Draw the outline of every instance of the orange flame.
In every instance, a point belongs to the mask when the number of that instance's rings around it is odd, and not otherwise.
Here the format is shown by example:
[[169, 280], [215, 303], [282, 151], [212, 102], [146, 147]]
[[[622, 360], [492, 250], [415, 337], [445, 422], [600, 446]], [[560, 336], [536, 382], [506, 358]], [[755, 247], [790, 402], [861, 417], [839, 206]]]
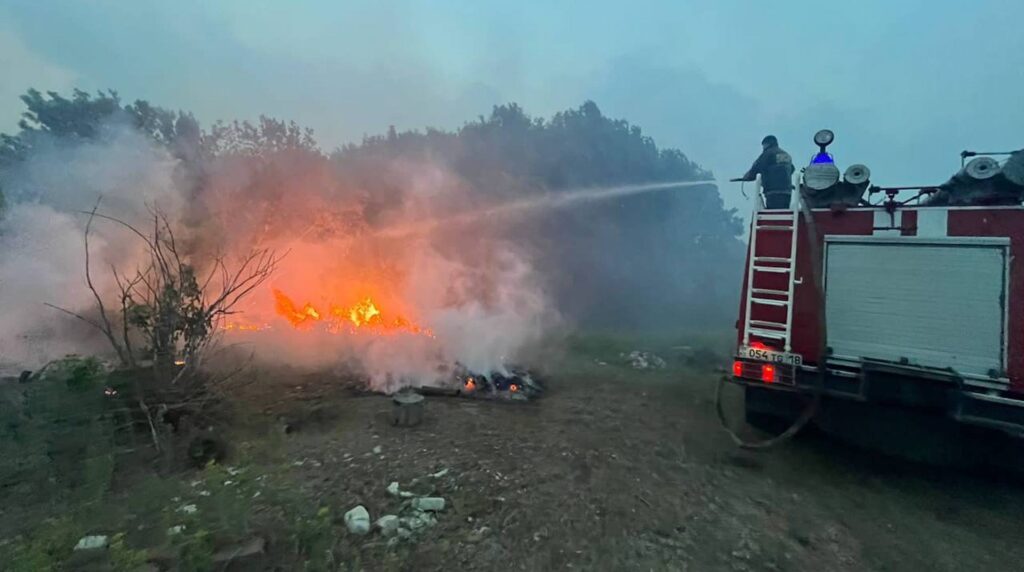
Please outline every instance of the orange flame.
[[362, 302], [357, 304], [350, 309], [348, 315], [352, 323], [358, 327], [372, 322], [375, 318], [379, 324], [381, 320], [381, 313], [369, 297]]
[[310, 320], [316, 321], [320, 319], [320, 313], [308, 303], [304, 305], [301, 309], [297, 308], [293, 301], [279, 290], [274, 288], [275, 306], [276, 312], [286, 318], [294, 327], [299, 327]]
[[469, 378], [465, 383], [465, 387], [467, 391], [474, 391], [476, 388], [476, 384], [473, 378]]
[[514, 393], [518, 392], [520, 388], [519, 386], [515, 384], [511, 384], [509, 387], [509, 391], [513, 393]]
[[300, 306], [280, 290], [274, 289], [275, 305], [276, 312], [287, 320], [297, 329], [307, 329], [317, 322], [323, 322], [329, 331], [370, 331], [376, 333], [391, 333], [402, 332], [425, 335], [433, 337], [433, 333], [429, 330], [421, 327], [401, 316], [387, 316], [369, 296], [349, 307], [329, 305], [329, 310], [317, 309], [310, 301]]

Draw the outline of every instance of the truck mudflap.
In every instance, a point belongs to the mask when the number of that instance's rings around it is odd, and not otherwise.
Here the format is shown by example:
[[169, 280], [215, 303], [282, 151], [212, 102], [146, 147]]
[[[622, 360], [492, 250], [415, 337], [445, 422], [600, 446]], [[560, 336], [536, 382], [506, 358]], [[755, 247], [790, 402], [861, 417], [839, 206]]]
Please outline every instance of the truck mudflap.
[[820, 391], [824, 398], [858, 401], [885, 406], [909, 407], [946, 416], [961, 423], [1000, 430], [1024, 438], [1024, 395], [1017, 396], [993, 390], [983, 393], [965, 385], [964, 380], [954, 372], [867, 360], [858, 368], [829, 368], [825, 376], [814, 366], [790, 367], [776, 365], [772, 382], [760, 377], [764, 363], [739, 359], [734, 363], [732, 381], [748, 388], [747, 394], [754, 409], [767, 413], [775, 409], [781, 415], [790, 413], [809, 396]]

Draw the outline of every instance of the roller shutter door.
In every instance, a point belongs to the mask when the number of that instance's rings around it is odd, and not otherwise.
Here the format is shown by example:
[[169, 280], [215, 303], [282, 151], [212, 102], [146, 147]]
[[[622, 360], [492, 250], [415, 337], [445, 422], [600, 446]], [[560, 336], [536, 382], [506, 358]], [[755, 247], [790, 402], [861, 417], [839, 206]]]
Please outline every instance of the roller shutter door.
[[1004, 360], [1005, 302], [1008, 244], [1000, 239], [941, 239], [828, 237], [826, 244], [825, 282], [828, 341], [834, 357], [842, 359], [870, 358], [898, 362], [905, 359], [911, 364], [939, 368], [951, 367], [961, 374], [987, 376], [993, 371], [1002, 373]]

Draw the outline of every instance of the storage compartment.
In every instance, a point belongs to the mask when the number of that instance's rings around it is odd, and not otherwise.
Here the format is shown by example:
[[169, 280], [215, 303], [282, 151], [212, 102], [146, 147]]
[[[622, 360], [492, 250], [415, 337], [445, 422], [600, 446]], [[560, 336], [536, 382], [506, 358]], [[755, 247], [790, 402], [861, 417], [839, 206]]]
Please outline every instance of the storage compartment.
[[869, 237], [836, 236], [826, 237], [825, 260], [825, 287], [828, 342], [834, 359], [855, 360], [866, 358], [937, 368], [951, 368], [963, 376], [984, 377], [1004, 375], [1006, 358], [1006, 299], [1009, 240], [999, 238], [963, 238]]

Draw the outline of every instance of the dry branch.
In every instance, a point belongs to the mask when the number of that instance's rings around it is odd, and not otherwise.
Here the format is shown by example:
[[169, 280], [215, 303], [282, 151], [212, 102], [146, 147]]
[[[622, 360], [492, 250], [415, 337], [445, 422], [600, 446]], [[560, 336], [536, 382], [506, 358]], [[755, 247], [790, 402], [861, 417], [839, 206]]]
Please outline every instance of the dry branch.
[[[144, 339], [147, 352], [152, 353], [155, 385], [145, 384], [139, 375], [135, 379], [136, 404], [146, 418], [154, 448], [162, 450], [155, 412], [196, 404], [201, 408], [214, 396], [215, 386], [237, 376], [248, 363], [218, 376], [198, 373], [210, 350], [219, 343], [219, 327], [239, 302], [269, 278], [282, 258], [270, 249], [255, 249], [246, 254], [232, 270], [223, 256], [215, 257], [202, 281], [196, 276], [195, 266], [181, 247], [169, 218], [156, 207], [149, 206], [148, 233], [119, 218], [98, 212], [100, 204], [99, 199], [93, 209], [84, 212], [88, 217], [85, 229], [85, 263], [86, 283], [95, 301], [95, 312], [80, 313], [52, 304], [46, 304], [101, 331], [125, 367], [135, 368], [140, 350], [135, 342]], [[114, 306], [108, 306], [93, 282], [89, 239], [95, 219], [111, 221], [130, 231], [145, 243], [149, 262], [129, 276], [110, 265], [117, 298]], [[120, 313], [118, 332], [113, 325], [111, 307]], [[184, 366], [173, 370], [177, 355], [184, 359]]]

